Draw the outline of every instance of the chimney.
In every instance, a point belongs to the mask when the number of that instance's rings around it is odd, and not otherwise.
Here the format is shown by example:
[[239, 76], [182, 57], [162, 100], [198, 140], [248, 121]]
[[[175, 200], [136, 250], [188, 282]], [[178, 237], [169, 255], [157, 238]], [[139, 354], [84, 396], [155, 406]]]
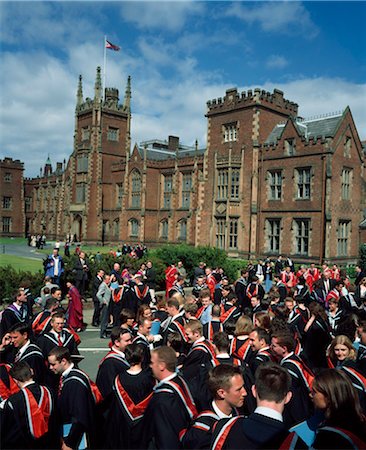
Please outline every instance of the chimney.
[[179, 137], [175, 136], [169, 136], [168, 139], [168, 150], [172, 151], [174, 152], [178, 150], [179, 146]]

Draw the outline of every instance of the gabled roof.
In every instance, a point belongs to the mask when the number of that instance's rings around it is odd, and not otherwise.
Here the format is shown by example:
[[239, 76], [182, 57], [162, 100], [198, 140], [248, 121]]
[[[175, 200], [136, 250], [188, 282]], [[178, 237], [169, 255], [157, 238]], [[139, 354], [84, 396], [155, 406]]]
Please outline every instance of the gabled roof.
[[[343, 113], [338, 113], [331, 116], [327, 116], [311, 119], [300, 120], [296, 119], [292, 121], [300, 136], [304, 136], [307, 139], [321, 137], [323, 138], [328, 137], [334, 137], [340, 123], [344, 115]], [[285, 123], [280, 123], [275, 126], [264, 144], [276, 144], [277, 140], [281, 138], [282, 133], [286, 126], [287, 122]]]

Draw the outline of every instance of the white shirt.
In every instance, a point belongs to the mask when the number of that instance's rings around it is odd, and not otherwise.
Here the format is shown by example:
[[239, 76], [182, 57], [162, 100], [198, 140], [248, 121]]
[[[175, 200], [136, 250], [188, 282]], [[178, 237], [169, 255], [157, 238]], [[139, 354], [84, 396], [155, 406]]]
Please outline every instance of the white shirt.
[[173, 378], [177, 376], [177, 375], [178, 374], [174, 373], [170, 375], [161, 380], [153, 389], [154, 390], [155, 390], [159, 387], [165, 382], [172, 380]]
[[62, 377], [64, 377], [68, 376], [71, 371], [74, 367], [74, 363], [71, 363], [69, 367], [62, 373]]
[[274, 409], [262, 406], [258, 406], [255, 410], [254, 413], [256, 413], [273, 419], [283, 422], [283, 419], [282, 414], [277, 411], [274, 410]]
[[220, 408], [216, 405], [215, 401], [212, 401], [212, 406], [213, 410], [217, 416], [221, 419], [231, 418], [232, 417], [232, 413], [229, 415], [227, 415], [219, 409]]
[[29, 339], [18, 351], [16, 355], [17, 360], [19, 360], [31, 343]]
[[125, 353], [119, 350], [114, 346], [112, 346], [112, 350], [120, 355], [125, 359]]

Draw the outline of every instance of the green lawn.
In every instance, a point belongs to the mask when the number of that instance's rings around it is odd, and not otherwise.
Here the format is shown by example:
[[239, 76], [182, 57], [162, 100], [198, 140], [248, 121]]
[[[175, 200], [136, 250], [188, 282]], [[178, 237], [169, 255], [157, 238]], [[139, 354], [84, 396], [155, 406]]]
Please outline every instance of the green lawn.
[[17, 237], [14, 238], [10, 237], [0, 237], [0, 244], [15, 245], [27, 244], [27, 240], [25, 238]]
[[22, 271], [29, 271], [33, 273], [37, 273], [38, 271], [43, 270], [42, 260], [38, 260], [22, 257], [12, 255], [8, 255], [0, 254], [0, 267], [4, 267], [8, 265], [12, 266], [14, 269]]

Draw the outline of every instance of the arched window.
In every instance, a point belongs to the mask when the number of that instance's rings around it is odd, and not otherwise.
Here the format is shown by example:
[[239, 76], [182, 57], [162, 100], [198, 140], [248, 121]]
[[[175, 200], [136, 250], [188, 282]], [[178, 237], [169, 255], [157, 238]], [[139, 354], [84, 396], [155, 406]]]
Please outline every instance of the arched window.
[[119, 238], [119, 219], [116, 219], [113, 223], [113, 235], [116, 240], [120, 239]]
[[165, 219], [160, 222], [160, 237], [163, 239], [168, 239], [168, 221], [169, 220]]
[[183, 219], [178, 223], [179, 227], [179, 240], [184, 241], [186, 241], [187, 237], [187, 220], [185, 219]]
[[131, 173], [131, 207], [134, 208], [139, 208], [141, 205], [141, 175], [139, 171], [134, 169]]
[[138, 238], [139, 234], [139, 224], [138, 220], [134, 219], [131, 219], [129, 222], [129, 233], [130, 237], [133, 237]]

